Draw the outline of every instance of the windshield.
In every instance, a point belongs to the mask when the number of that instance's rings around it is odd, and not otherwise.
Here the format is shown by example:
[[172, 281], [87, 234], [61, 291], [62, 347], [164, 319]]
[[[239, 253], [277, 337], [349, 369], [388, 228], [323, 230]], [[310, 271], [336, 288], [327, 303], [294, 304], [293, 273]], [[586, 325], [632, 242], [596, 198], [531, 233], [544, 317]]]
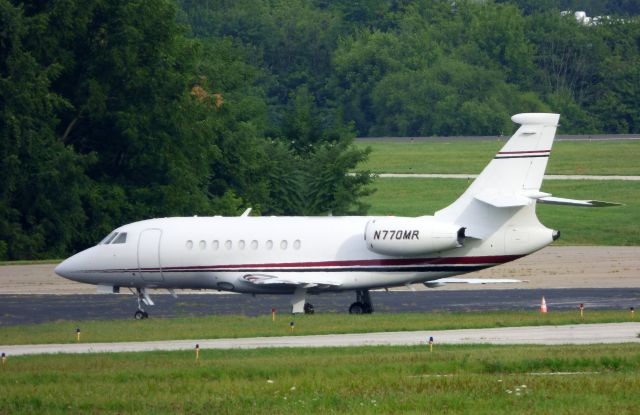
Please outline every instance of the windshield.
[[120, 232], [117, 237], [113, 240], [112, 244], [122, 244], [126, 243], [127, 235], [127, 233], [125, 232]]
[[117, 232], [113, 232], [108, 235], [101, 241], [98, 244], [98, 245], [103, 244], [109, 244], [118, 234]]

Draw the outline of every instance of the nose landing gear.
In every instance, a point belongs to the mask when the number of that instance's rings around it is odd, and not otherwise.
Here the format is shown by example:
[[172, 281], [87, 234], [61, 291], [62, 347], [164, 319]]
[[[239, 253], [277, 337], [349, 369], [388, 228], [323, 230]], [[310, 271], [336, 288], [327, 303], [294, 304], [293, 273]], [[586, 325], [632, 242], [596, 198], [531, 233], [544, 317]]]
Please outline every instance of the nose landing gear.
[[136, 320], [140, 320], [148, 318], [148, 313], [142, 309], [139, 309], [135, 312], [134, 317]]
[[130, 289], [133, 294], [137, 296], [137, 310], [134, 314], [134, 318], [137, 320], [141, 320], [145, 319], [149, 317], [148, 313], [144, 309], [143, 305], [153, 306], [154, 304], [150, 297], [146, 292], [145, 288], [136, 288], [136, 292]]

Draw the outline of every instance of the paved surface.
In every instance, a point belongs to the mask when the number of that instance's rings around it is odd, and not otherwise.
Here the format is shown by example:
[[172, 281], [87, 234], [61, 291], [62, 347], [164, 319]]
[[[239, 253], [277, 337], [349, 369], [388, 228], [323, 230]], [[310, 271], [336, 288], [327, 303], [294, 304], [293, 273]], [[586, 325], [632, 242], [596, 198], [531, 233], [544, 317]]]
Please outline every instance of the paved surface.
[[[544, 180], [581, 180], [604, 181], [610, 180], [631, 181], [640, 181], [640, 176], [626, 176], [604, 175], [545, 175]], [[476, 178], [477, 174], [432, 174], [410, 173], [380, 173], [375, 175], [382, 178], [438, 178], [465, 179]]]
[[629, 323], [592, 324], [561, 326], [550, 326], [432, 331], [397, 332], [302, 336], [249, 338], [239, 339], [193, 340], [138, 342], [34, 345], [0, 346], [3, 352], [10, 356], [23, 355], [62, 353], [139, 352], [158, 350], [186, 350], [193, 349], [197, 343], [201, 349], [244, 349], [298, 347], [334, 347], [415, 345], [424, 344], [430, 336], [434, 337], [435, 344], [558, 344], [639, 343], [640, 323]]
[[[584, 304], [587, 311], [591, 309], [628, 309], [632, 306], [640, 312], [640, 288], [621, 288], [615, 289], [593, 288], [586, 289], [470, 290], [441, 291], [437, 289], [422, 291], [376, 291], [371, 293], [375, 311], [382, 313], [450, 311], [535, 310], [539, 308], [541, 299], [544, 294], [549, 311], [578, 309], [580, 303]], [[136, 309], [135, 296], [128, 294], [92, 294], [88, 295], [0, 295], [0, 326], [38, 323], [61, 320], [72, 321], [109, 319], [131, 319]], [[146, 308], [152, 318], [164, 318], [213, 315], [240, 314], [250, 316], [269, 315], [272, 307], [279, 313], [288, 314], [291, 310], [289, 302], [291, 296], [281, 295], [260, 295], [256, 296], [235, 294], [184, 294], [175, 299], [167, 294], [152, 296], [156, 306]], [[346, 313], [349, 305], [356, 300], [354, 293], [328, 293], [307, 297], [314, 306], [317, 313]]]

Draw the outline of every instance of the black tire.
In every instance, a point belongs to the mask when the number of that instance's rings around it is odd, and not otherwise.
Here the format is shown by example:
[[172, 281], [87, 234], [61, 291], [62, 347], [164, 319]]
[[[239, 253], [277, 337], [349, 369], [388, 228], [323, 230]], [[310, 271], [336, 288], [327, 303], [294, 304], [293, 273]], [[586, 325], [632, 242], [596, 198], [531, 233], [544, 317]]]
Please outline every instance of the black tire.
[[139, 310], [135, 312], [134, 317], [137, 320], [141, 320], [145, 318], [146, 318], [145, 315], [146, 313], [140, 310]]
[[304, 306], [304, 313], [307, 314], [314, 314], [314, 307], [313, 305], [309, 303], [305, 303]]
[[363, 304], [359, 302], [355, 302], [350, 306], [349, 311], [350, 314], [363, 314], [365, 309], [364, 304]]
[[373, 311], [373, 309], [371, 305], [369, 304], [363, 304], [363, 314], [371, 314]]
[[150, 316], [149, 315], [146, 311], [143, 311], [143, 318], [146, 319]]

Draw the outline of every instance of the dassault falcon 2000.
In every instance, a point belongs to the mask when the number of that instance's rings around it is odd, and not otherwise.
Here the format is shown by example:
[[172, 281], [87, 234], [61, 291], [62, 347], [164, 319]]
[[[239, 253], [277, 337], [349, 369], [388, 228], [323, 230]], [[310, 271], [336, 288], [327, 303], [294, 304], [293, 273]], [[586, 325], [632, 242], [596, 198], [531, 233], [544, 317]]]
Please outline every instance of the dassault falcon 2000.
[[182, 217], [151, 219], [125, 225], [115, 230], [98, 244], [65, 260], [54, 270], [58, 275], [76, 281], [98, 285], [98, 292], [118, 292], [122, 286], [137, 294], [138, 309], [134, 317], [141, 319], [148, 316], [142, 305], [154, 305], [146, 290], [153, 288], [167, 289], [175, 296], [173, 289], [212, 289], [242, 293], [278, 293], [291, 295], [293, 313], [312, 312], [314, 307], [306, 301], [306, 295], [330, 291], [356, 291], [356, 301], [349, 308], [350, 313], [369, 313], [374, 310], [368, 290], [420, 283], [433, 287], [447, 281], [443, 278], [487, 268], [511, 261], [543, 248], [559, 237], [559, 231], [546, 228], [539, 221], [535, 212], [536, 202], [582, 206], [607, 206], [608, 202], [572, 200], [554, 197], [540, 190], [559, 118], [559, 114], [525, 113], [511, 117], [520, 127], [468, 188], [454, 203], [431, 216], [411, 217], [250, 217], [247, 212], [239, 217]]

